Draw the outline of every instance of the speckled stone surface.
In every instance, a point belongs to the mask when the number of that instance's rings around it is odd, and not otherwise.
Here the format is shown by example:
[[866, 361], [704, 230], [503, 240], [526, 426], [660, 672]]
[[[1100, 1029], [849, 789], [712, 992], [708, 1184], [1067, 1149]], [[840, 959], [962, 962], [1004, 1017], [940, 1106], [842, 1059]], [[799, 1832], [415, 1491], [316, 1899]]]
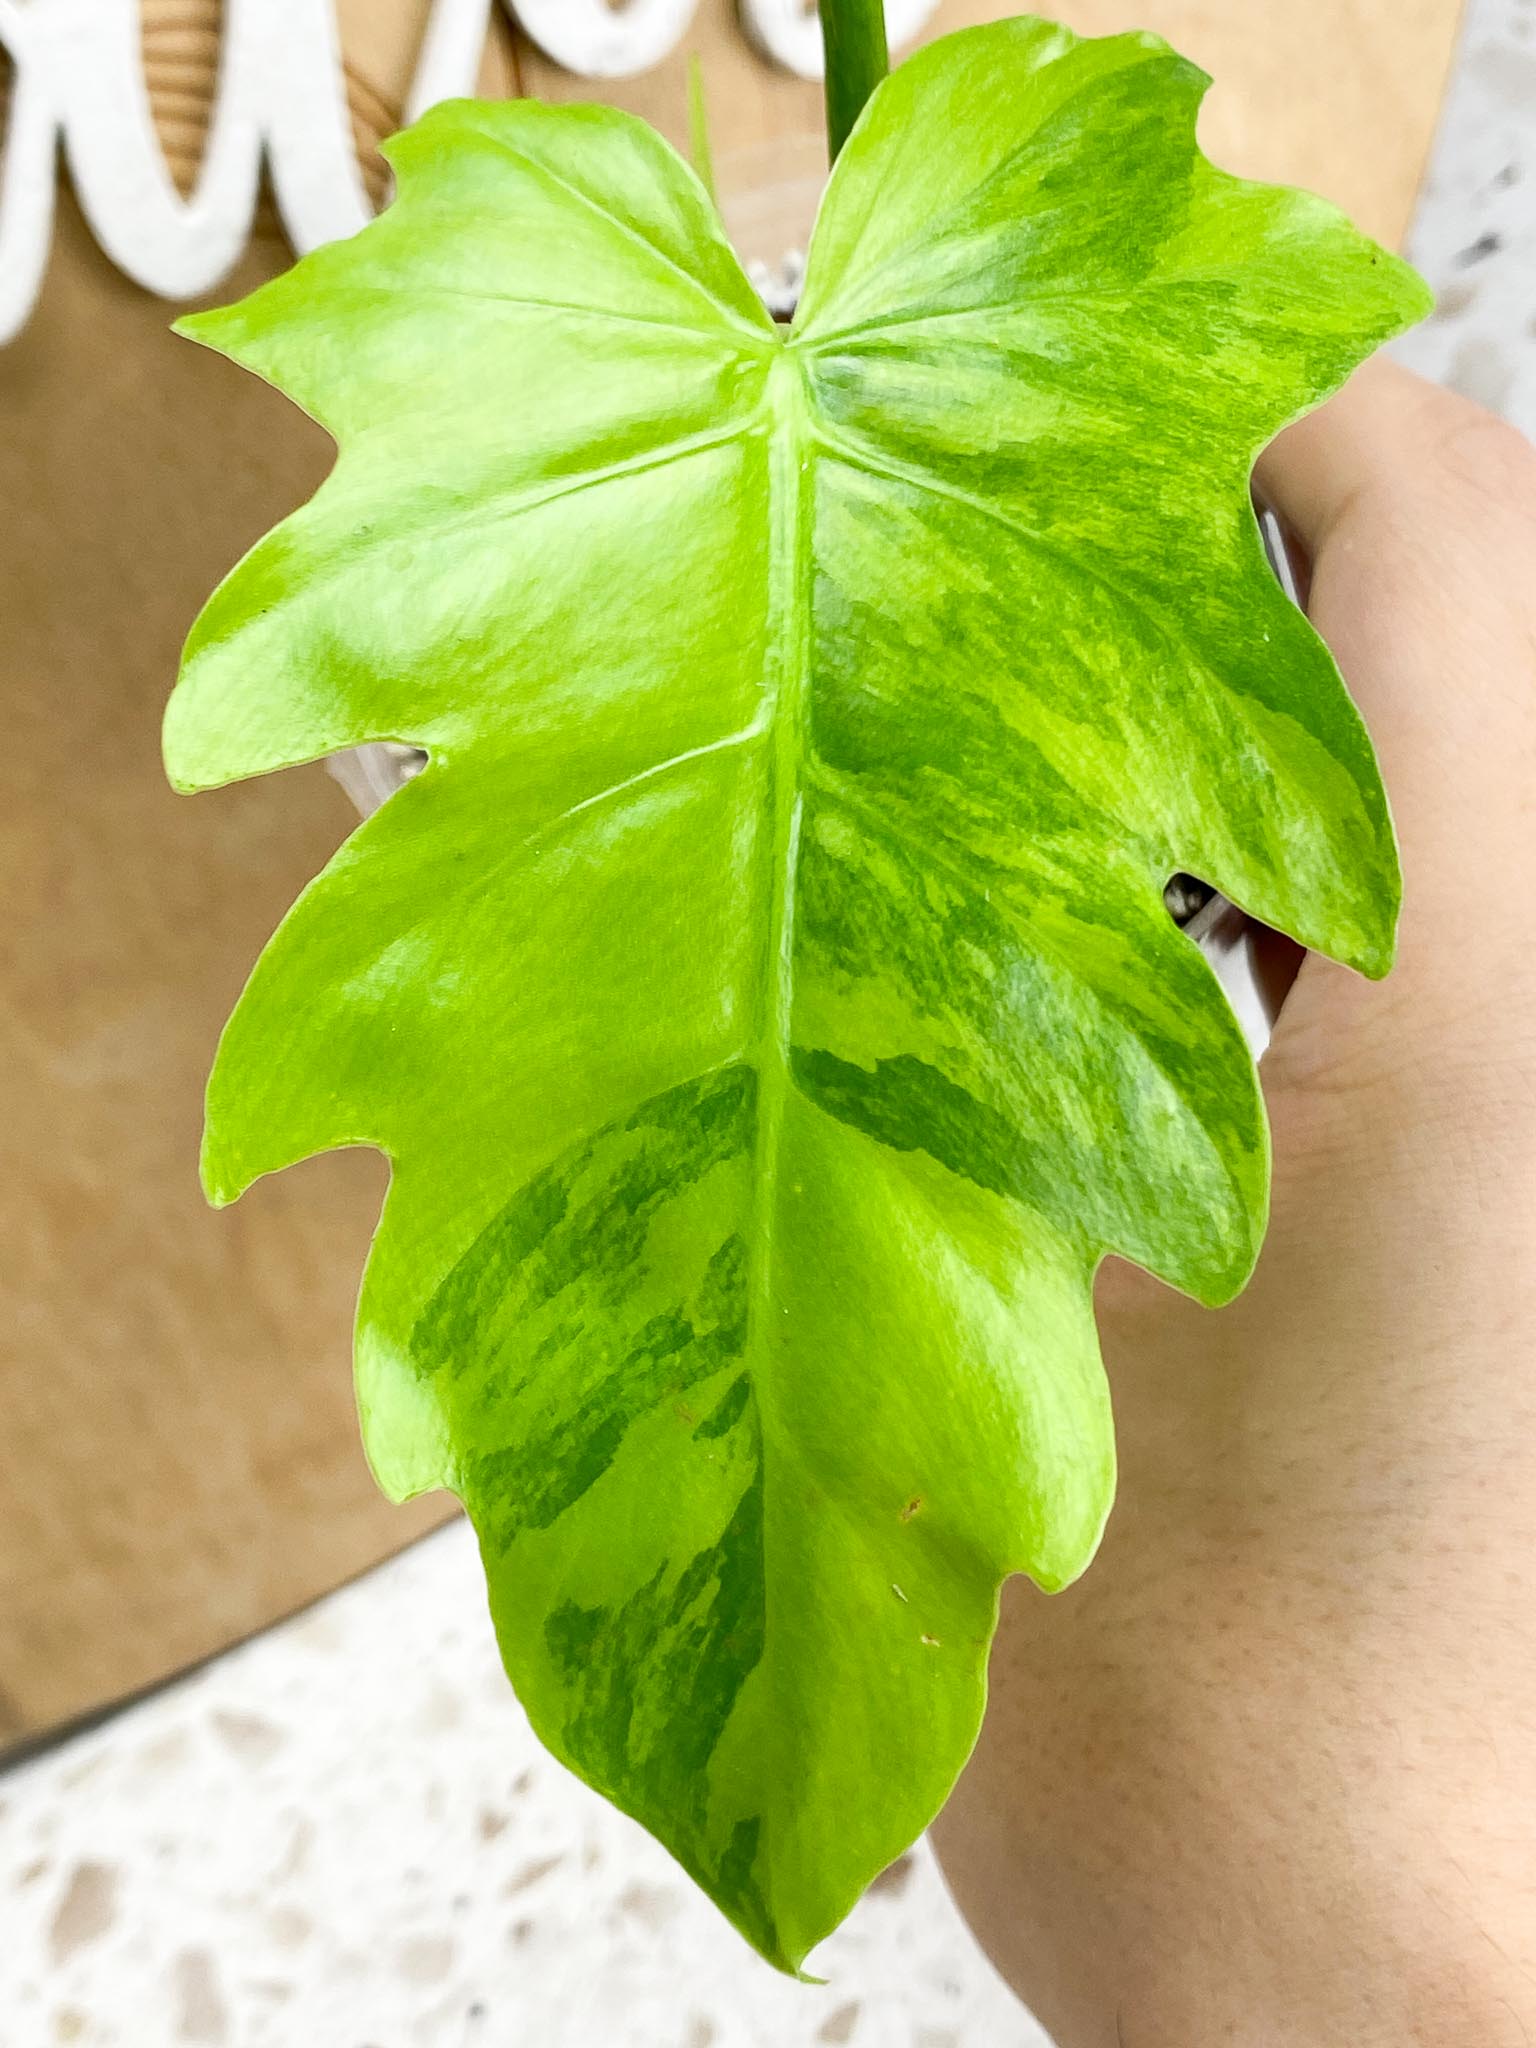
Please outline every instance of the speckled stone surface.
[[495, 1654], [472, 1537], [460, 1522], [291, 1622], [68, 1744], [0, 1778], [0, 2043], [5, 2048], [741, 2048], [1043, 2048], [1044, 2041], [971, 1943], [925, 1847], [892, 1868], [814, 1961], [825, 1987], [796, 1986], [758, 1961], [654, 1842], [568, 1775], [541, 1750], [509, 1691]]
[[[0, 2048], [707, 2048], [1049, 2048], [975, 1950], [923, 1846], [888, 1874], [817, 1958], [826, 1988], [793, 1986], [756, 1961], [658, 1847], [544, 1756], [511, 1697], [494, 1654], [471, 1537], [461, 1524], [191, 1679], [0, 1779]], [[1411, 251], [1440, 294], [1437, 315], [1399, 348], [1403, 358], [1536, 429], [1536, 0], [1470, 0], [1463, 48]]]
[[1528, 432], [1536, 435], [1536, 0], [1468, 0], [1460, 52], [1408, 251], [1438, 293], [1434, 316], [1397, 346], [1402, 360], [1512, 418]]

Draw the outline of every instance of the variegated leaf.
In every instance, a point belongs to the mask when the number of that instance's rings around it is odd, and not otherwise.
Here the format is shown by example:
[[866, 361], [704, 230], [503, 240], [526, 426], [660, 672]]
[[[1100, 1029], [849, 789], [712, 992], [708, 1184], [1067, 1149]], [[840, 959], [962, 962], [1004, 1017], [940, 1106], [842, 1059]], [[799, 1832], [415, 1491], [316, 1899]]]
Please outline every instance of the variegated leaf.
[[381, 221], [190, 331], [279, 384], [331, 428], [342, 449], [332, 480], [234, 572], [196, 625], [166, 731], [173, 779], [196, 789], [385, 737], [428, 748], [431, 765], [346, 844], [273, 939], [227, 1031], [211, 1086], [205, 1175], [215, 1200], [326, 1146], [381, 1146], [394, 1172], [359, 1311], [359, 1389], [370, 1457], [393, 1494], [452, 1486], [476, 1521], [508, 1671], [550, 1747], [667, 1842], [765, 1956], [793, 1968], [939, 1807], [977, 1732], [999, 1579], [1016, 1570], [1059, 1588], [1090, 1559], [1112, 1496], [1113, 1443], [1089, 1300], [1095, 1263], [1114, 1250], [1212, 1304], [1242, 1286], [1264, 1227], [1268, 1147], [1251, 1060], [1208, 969], [1162, 909], [1165, 878], [1187, 868], [1270, 922], [1373, 975], [1389, 964], [1398, 884], [1391, 828], [1368, 741], [1326, 652], [1268, 575], [1247, 492], [1255, 450], [1424, 306], [1418, 281], [1318, 200], [1217, 173], [1193, 144], [1203, 77], [1151, 36], [1089, 41], [1022, 19], [952, 37], [907, 63], [876, 94], [831, 180], [794, 329], [767, 321], [692, 173], [647, 127], [611, 110], [461, 103], [435, 110], [393, 146], [401, 196]]

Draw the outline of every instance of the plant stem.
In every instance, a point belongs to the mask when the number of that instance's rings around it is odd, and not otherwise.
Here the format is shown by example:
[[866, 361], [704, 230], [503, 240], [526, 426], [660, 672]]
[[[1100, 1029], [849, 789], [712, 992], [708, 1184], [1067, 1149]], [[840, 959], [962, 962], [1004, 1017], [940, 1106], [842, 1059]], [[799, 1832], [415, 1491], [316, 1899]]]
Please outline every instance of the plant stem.
[[688, 106], [691, 156], [694, 170], [712, 199], [718, 203], [718, 194], [715, 186], [707, 106], [701, 60], [695, 51], [690, 58], [688, 70]]
[[883, 0], [818, 0], [825, 50], [825, 85], [829, 154], [834, 163], [869, 97], [890, 69]]

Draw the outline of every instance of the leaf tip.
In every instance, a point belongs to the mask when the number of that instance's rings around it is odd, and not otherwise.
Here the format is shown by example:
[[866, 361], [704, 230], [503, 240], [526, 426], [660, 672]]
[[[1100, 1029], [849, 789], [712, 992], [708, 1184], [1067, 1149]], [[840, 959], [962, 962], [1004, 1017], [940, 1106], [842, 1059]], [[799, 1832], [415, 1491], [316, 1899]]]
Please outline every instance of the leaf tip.
[[1394, 257], [1393, 261], [1399, 265], [1406, 297], [1411, 301], [1411, 323], [1416, 324], [1434, 313], [1438, 297], [1428, 279], [1413, 265], [1403, 259]]
[[1265, 1197], [1260, 1214], [1251, 1233], [1233, 1242], [1222, 1259], [1192, 1279], [1189, 1291], [1200, 1307], [1217, 1310], [1228, 1306], [1245, 1291], [1253, 1276], [1266, 1232], [1268, 1209], [1267, 1175]]
[[1365, 270], [1371, 274], [1368, 285], [1362, 285], [1362, 294], [1368, 292], [1378, 311], [1376, 331], [1368, 336], [1364, 355], [1410, 331], [1433, 313], [1437, 296], [1423, 275], [1406, 259], [1368, 237], [1360, 237]]
[[239, 1147], [230, 1141], [230, 1130], [220, 1117], [217, 1095], [220, 1079], [220, 1061], [216, 1058], [205, 1101], [204, 1126], [199, 1159], [199, 1176], [206, 1201], [213, 1210], [227, 1209], [240, 1199], [257, 1176], [238, 1155]]
[[824, 1935], [800, 1946], [787, 1945], [778, 1939], [776, 1928], [773, 1941], [764, 1941], [759, 1934], [747, 1934], [748, 1942], [772, 1968], [792, 1981], [813, 1988], [823, 1988], [829, 1980], [806, 1970], [806, 1958]]
[[377, 153], [398, 176], [414, 167], [412, 161], [414, 151], [429, 149], [439, 132], [447, 132], [462, 124], [468, 109], [474, 104], [460, 95], [436, 102], [424, 110], [414, 120], [378, 142]]
[[179, 743], [175, 742], [167, 728], [162, 737], [162, 760], [167, 782], [175, 794], [184, 796], [203, 793], [211, 786], [204, 775], [198, 772], [190, 755]]
[[1394, 916], [1380, 933], [1368, 933], [1346, 963], [1368, 980], [1381, 981], [1391, 973], [1396, 959], [1396, 925]]
[[244, 1183], [227, 1172], [215, 1156], [209, 1139], [205, 1137], [200, 1166], [200, 1178], [205, 1198], [209, 1207], [217, 1211], [230, 1207], [239, 1200], [245, 1189]]
[[1384, 979], [1392, 970], [1396, 958], [1403, 885], [1400, 854], [1389, 811], [1384, 804], [1377, 864], [1369, 889], [1362, 891], [1356, 909], [1350, 943], [1336, 949], [1333, 956], [1371, 982]]
[[219, 337], [232, 309], [228, 307], [217, 307], [181, 315], [171, 323], [170, 332], [179, 338], [191, 341], [199, 345], [217, 349], [220, 345]]
[[191, 715], [186, 692], [184, 663], [182, 679], [172, 691], [162, 720], [161, 741], [162, 763], [166, 778], [174, 792], [180, 795], [198, 794], [213, 786], [216, 779], [210, 779], [202, 752], [196, 723]]

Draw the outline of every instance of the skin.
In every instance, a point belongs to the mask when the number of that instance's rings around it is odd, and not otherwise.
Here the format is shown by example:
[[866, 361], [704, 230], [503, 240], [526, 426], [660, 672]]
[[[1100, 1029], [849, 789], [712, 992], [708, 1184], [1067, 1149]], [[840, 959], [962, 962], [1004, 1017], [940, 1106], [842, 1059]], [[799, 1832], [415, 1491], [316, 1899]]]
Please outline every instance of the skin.
[[[1522, 2048], [1536, 2040], [1536, 1268], [1536, 452], [1507, 427], [1386, 364], [1372, 365], [1332, 404], [1285, 435], [1263, 463], [1263, 484], [1313, 556], [1312, 609], [1376, 738], [1402, 836], [1406, 881], [1400, 962], [1390, 981], [1372, 986], [1317, 958], [1303, 964], [1263, 1069], [1276, 1140], [1273, 1225], [1255, 1281], [1238, 1304], [1214, 1316], [1117, 1264], [1100, 1274], [1100, 1310], [1124, 1461], [1121, 1496], [1100, 1558], [1080, 1586], [1049, 1601], [1021, 1582], [1007, 1589], [986, 1733], [935, 1835], [956, 1896], [994, 1959], [1064, 2048]], [[395, 126], [427, 0], [341, 0], [360, 146]], [[146, 0], [147, 43], [213, 22], [217, 0]], [[169, 156], [196, 161], [184, 103], [164, 131]], [[505, 44], [488, 58], [485, 89], [508, 89]], [[1275, 943], [1275, 973], [1294, 970], [1294, 949]]]
[[1235, 1306], [1213, 1316], [1122, 1265], [1103, 1270], [1098, 1301], [1123, 1457], [1122, 1494], [1099, 1560], [1079, 1586], [1051, 1601], [1020, 1582], [1007, 1589], [984, 1739], [936, 1834], [958, 1900], [1001, 1969], [1065, 2048], [1403, 2048], [1520, 2048], [1536, 2039], [1536, 1296], [1536, 699], [1536, 452], [1509, 427], [1383, 362], [1273, 447], [1262, 482], [1314, 557], [1310, 611], [1334, 650], [1378, 745], [1402, 840], [1406, 886], [1398, 968], [1374, 986], [1315, 957], [1303, 964], [1263, 1068], [1275, 1139], [1274, 1223], [1255, 1281]]

